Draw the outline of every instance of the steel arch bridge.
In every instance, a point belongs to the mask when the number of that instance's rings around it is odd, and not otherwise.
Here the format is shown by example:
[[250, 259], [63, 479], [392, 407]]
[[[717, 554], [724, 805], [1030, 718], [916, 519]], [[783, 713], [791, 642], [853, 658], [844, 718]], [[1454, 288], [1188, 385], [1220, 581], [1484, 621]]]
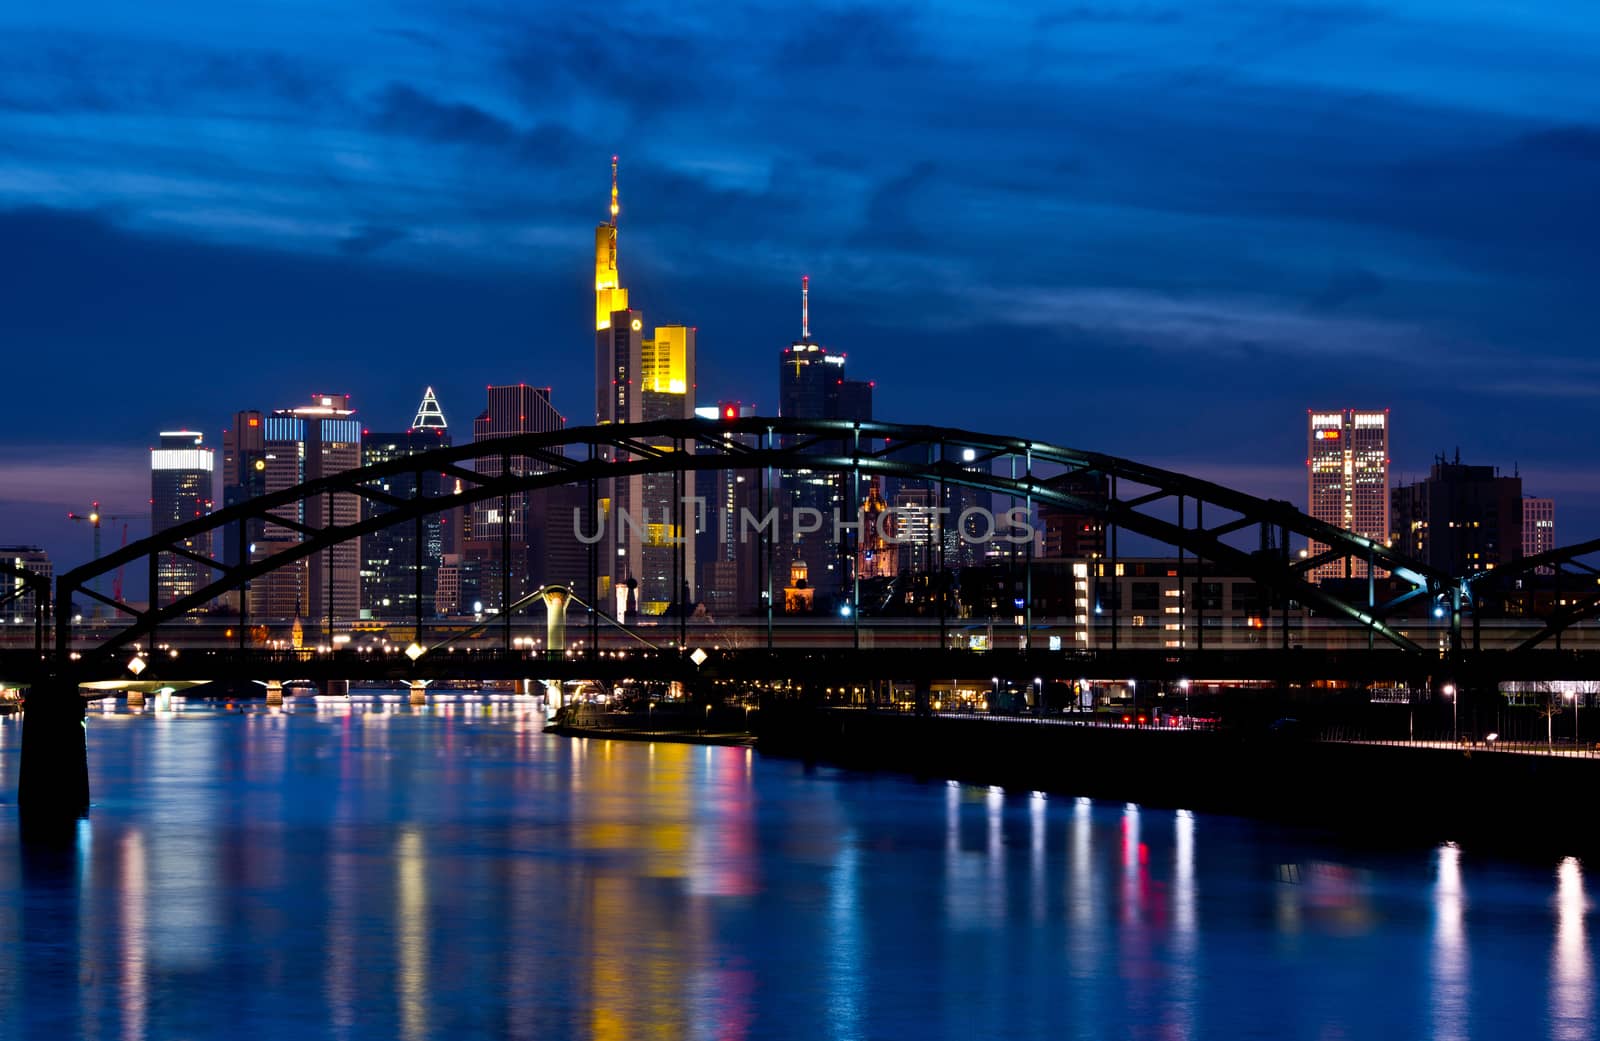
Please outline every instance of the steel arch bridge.
[[1552, 596], [1552, 610], [1542, 627], [1522, 641], [1514, 650], [1521, 651], [1531, 650], [1552, 639], [1559, 650], [1562, 633], [1578, 623], [1600, 616], [1600, 568], [1582, 559], [1600, 554], [1600, 538], [1517, 559], [1494, 569], [1474, 572], [1465, 578], [1464, 585], [1476, 603], [1494, 594], [1507, 595], [1522, 581], [1531, 576], [1549, 576]]
[[[576, 428], [477, 441], [344, 472], [249, 500], [163, 531], [58, 576], [55, 595], [57, 657], [64, 664], [72, 638], [72, 602], [78, 594], [105, 603], [130, 621], [87, 653], [113, 651], [262, 576], [343, 542], [443, 511], [564, 485], [587, 484], [593, 503], [603, 482], [622, 477], [736, 470], [759, 471], [763, 511], [772, 503], [773, 475], [787, 469], [901, 478], [1009, 497], [1019, 504], [1057, 507], [1103, 518], [1114, 554], [1118, 531], [1136, 534], [1223, 567], [1270, 590], [1286, 615], [1291, 602], [1354, 626], [1412, 655], [1425, 652], [1390, 622], [1405, 604], [1424, 596], [1451, 609], [1451, 647], [1459, 651], [1462, 607], [1471, 601], [1464, 581], [1412, 560], [1384, 545], [1308, 517], [1288, 502], [1261, 499], [1205, 480], [1099, 453], [1078, 450], [1029, 439], [925, 425], [746, 417], [727, 420], [673, 420]], [[96, 577], [144, 560], [154, 591], [160, 554], [190, 559], [212, 571], [210, 582], [173, 602], [140, 608], [92, 589]], [[1311, 568], [1348, 559], [1394, 576], [1403, 589], [1381, 602], [1369, 576], [1365, 596], [1351, 598], [1307, 580]], [[387, 512], [348, 524], [319, 526], [283, 517], [284, 511], [306, 516], [308, 504], [338, 492], [384, 506]], [[269, 556], [250, 561], [244, 539], [251, 520], [295, 530], [303, 539]], [[184, 541], [232, 527], [239, 541], [235, 565], [187, 550]], [[460, 485], [433, 495], [416, 479], [412, 497], [400, 498], [380, 488], [385, 478], [438, 472]], [[1292, 558], [1287, 545], [1293, 535], [1328, 548], [1310, 557]], [[1105, 494], [1085, 493], [1077, 479], [1093, 479]], [[1255, 529], [1257, 550], [1239, 547]], [[486, 460], [497, 463], [482, 474], [471, 467]], [[240, 617], [241, 646], [249, 619]]]

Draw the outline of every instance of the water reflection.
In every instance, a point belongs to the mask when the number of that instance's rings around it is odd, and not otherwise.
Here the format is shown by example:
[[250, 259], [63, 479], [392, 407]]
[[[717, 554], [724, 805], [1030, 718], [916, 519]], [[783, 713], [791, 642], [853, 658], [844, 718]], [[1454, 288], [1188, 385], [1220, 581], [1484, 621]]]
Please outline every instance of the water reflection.
[[1468, 1006], [1469, 1000], [1468, 955], [1464, 924], [1464, 893], [1462, 884], [1459, 847], [1451, 843], [1440, 847], [1437, 853], [1437, 871], [1434, 889], [1434, 926], [1430, 969], [1431, 989], [1432, 1037], [1442, 1041], [1468, 1037]]
[[[547, 736], [532, 702], [482, 697], [411, 710], [403, 699], [304, 703], [282, 712], [218, 713], [193, 700], [166, 713], [97, 713], [89, 728], [97, 800], [93, 822], [66, 850], [23, 850], [0, 808], [0, 1037], [290, 1036], [388, 1039], [462, 1036], [612, 1038], [1141, 1037], [1593, 1037], [1593, 976], [1582, 865], [1570, 860], [1553, 872], [1504, 866], [1482, 883], [1455, 849], [1362, 855], [1239, 820], [1033, 793], [842, 773], [721, 748], [580, 741]], [[16, 731], [0, 721], [0, 746], [15, 748]]]
[[1551, 967], [1550, 1011], [1551, 1037], [1563, 1041], [1585, 1041], [1595, 1036], [1590, 1014], [1593, 1010], [1592, 973], [1586, 933], [1586, 915], [1588, 908], [1581, 865], [1577, 859], [1568, 857], [1558, 867], [1556, 900], [1557, 927]]

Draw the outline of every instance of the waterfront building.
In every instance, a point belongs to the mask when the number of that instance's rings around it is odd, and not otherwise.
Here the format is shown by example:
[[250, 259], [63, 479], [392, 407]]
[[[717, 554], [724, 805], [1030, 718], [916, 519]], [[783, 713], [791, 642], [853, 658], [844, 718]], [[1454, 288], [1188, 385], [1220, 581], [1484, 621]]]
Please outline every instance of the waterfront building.
[[[1308, 446], [1306, 459], [1309, 516], [1382, 544], [1390, 538], [1389, 453], [1389, 410], [1347, 410], [1307, 411]], [[1321, 563], [1310, 570], [1309, 579], [1316, 582], [1332, 578], [1362, 578], [1367, 576], [1367, 561], [1356, 559]], [[1307, 551], [1313, 559], [1330, 548], [1313, 539]]]

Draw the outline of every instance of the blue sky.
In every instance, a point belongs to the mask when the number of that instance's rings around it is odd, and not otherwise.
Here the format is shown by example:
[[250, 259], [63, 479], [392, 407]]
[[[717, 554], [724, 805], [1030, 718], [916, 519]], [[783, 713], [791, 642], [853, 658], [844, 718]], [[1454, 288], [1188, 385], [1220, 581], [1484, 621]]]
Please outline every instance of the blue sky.
[[435, 385], [451, 423], [466, 427], [490, 382], [548, 383], [571, 423], [590, 420], [589, 249], [605, 210], [609, 155], [622, 154], [622, 276], [649, 320], [700, 326], [700, 396], [776, 405], [775, 352], [798, 333], [797, 277], [812, 275], [814, 332], [878, 385], [878, 416], [1025, 434], [1195, 471], [1265, 495], [1302, 501], [1306, 407], [1391, 407], [1395, 473], [1420, 473], [1440, 450], [1522, 471], [1529, 492], [1557, 496], [1563, 542], [1600, 534], [1592, 403], [1600, 388], [1593, 289], [1600, 265], [1600, 15], [1590, 3], [1153, 1], [1132, 3], [689, 6], [323, 4], [7, 6], [0, 20], [0, 236], [7, 258], [0, 311], [15, 434], [0, 451], [0, 542], [42, 542], [68, 564], [86, 555], [87, 537], [59, 517], [87, 498], [140, 509], [149, 493], [143, 453], [160, 429], [187, 423], [215, 438], [233, 409], [286, 407], [314, 391], [349, 392], [370, 428], [404, 426], [425, 383]]

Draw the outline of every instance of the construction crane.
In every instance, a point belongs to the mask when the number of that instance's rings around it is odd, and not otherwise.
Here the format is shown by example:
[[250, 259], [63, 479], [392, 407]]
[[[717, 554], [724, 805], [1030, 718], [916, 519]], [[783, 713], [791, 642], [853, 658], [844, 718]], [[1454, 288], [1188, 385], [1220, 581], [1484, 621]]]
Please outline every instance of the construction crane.
[[[91, 505], [91, 510], [86, 514], [71, 512], [67, 514], [68, 520], [89, 523], [93, 534], [93, 559], [98, 560], [102, 554], [101, 523], [107, 520], [120, 520], [125, 521], [145, 519], [145, 514], [104, 514], [100, 512], [100, 501], [93, 501]], [[90, 620], [99, 619], [101, 611], [101, 601], [95, 599], [90, 608]], [[103, 595], [98, 575], [91, 584], [93, 592]], [[120, 599], [121, 573], [119, 569], [117, 581], [117, 590], [114, 594], [114, 599]], [[124, 523], [123, 541], [126, 545], [127, 527]]]

